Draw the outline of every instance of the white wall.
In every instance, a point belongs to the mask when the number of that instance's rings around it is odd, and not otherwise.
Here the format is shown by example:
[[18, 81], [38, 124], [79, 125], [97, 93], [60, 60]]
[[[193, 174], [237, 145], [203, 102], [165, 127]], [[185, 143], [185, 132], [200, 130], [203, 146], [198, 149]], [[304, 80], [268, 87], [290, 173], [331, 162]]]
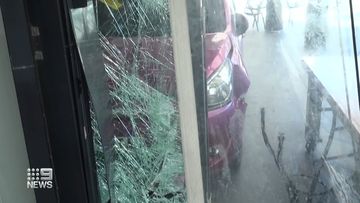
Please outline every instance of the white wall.
[[16, 95], [14, 84], [8, 52], [7, 44], [5, 36], [2, 16], [0, 10], [0, 203], [32, 203], [36, 202], [35, 199], [34, 191], [26, 188], [27, 175], [26, 171], [29, 166], [24, 137], [20, 117]]

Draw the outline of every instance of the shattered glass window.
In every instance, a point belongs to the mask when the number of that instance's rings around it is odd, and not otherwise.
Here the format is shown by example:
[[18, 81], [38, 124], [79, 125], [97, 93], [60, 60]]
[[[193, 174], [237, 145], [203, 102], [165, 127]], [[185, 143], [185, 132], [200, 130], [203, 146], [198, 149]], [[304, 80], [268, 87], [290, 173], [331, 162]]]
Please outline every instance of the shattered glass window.
[[[243, 202], [289, 203], [298, 202], [315, 203], [360, 202], [360, 116], [355, 61], [354, 46], [350, 13], [355, 15], [355, 23], [358, 15], [358, 5], [351, 11], [349, 1], [328, 0], [199, 0], [201, 19], [189, 19], [189, 25], [200, 25], [192, 22], [204, 20], [205, 33], [201, 33], [202, 52], [203, 68], [206, 80], [204, 96], [207, 102], [206, 143], [200, 142], [207, 164], [206, 184], [209, 191], [205, 194], [208, 202], [230, 203]], [[186, 202], [183, 156], [181, 150], [179, 119], [176, 90], [175, 80], [172, 35], [170, 28], [168, 0], [100, 0], [79, 11], [73, 11], [73, 24], [91, 96], [93, 136], [99, 183], [102, 201], [125, 202]], [[199, 27], [189, 27], [190, 37], [194, 32]], [[87, 15], [95, 10], [96, 15]], [[105, 88], [99, 88], [101, 84], [105, 84]], [[202, 77], [194, 75], [195, 80]]]
[[[123, 203], [144, 202], [186, 202], [183, 158], [182, 154], [176, 91], [175, 74], [168, 4], [168, 0], [98, 0], [93, 4], [90, 0], [87, 8], [76, 9], [72, 10], [72, 19], [75, 33], [91, 97], [91, 110], [94, 148], [101, 202], [119, 202]], [[94, 25], [90, 30], [89, 25]], [[99, 88], [104, 84], [105, 88]]]
[[146, 1], [128, 0], [124, 0], [121, 4], [119, 0], [118, 6], [114, 8], [112, 5], [112, 1], [99, 1], [98, 8], [99, 30], [105, 35], [124, 37], [135, 37], [139, 35], [151, 37], [170, 36], [171, 32], [170, 25], [170, 21], [168, 7], [168, 2], [164, 0], [155, 0], [150, 2]]

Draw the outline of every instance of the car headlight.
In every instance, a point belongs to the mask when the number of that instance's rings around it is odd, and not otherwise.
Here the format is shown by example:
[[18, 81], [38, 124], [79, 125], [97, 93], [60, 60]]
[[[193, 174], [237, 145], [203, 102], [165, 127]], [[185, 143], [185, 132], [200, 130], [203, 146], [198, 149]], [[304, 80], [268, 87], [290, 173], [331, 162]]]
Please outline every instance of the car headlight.
[[214, 157], [222, 157], [226, 155], [226, 150], [223, 145], [219, 144], [216, 144], [212, 146], [209, 146], [209, 150], [208, 155], [213, 158]]
[[226, 104], [231, 100], [232, 90], [232, 70], [231, 61], [227, 58], [222, 65], [220, 67], [207, 82], [207, 96], [208, 108], [212, 108], [225, 105]]

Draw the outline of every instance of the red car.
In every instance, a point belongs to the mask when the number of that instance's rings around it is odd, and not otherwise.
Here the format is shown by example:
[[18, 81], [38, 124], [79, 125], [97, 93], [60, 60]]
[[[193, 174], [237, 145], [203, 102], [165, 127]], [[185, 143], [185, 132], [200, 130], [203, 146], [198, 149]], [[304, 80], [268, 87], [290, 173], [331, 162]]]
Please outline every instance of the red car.
[[[223, 0], [205, 0], [206, 20], [206, 33], [204, 36], [204, 52], [207, 81], [208, 124], [209, 156], [209, 165], [211, 174], [219, 175], [224, 167], [238, 165], [240, 158], [242, 131], [246, 108], [245, 95], [249, 87], [250, 83], [248, 76], [241, 57], [242, 37], [248, 27], [248, 23], [244, 15], [235, 13], [235, 6], [240, 7], [244, 5], [234, 5], [236, 4], [245, 4], [245, 1]], [[119, 63], [132, 64], [135, 52], [140, 54], [136, 57], [139, 76], [145, 81], [168, 95], [175, 95], [176, 91], [173, 58], [173, 53], [172, 40], [170, 34], [162, 34], [144, 31], [146, 36], [137, 37], [137, 31], [132, 32], [130, 28], [118, 31], [123, 35], [120, 37], [107, 37], [110, 45], [116, 47], [122, 57]], [[129, 18], [127, 14], [123, 14], [122, 19]], [[151, 26], [158, 26], [155, 23]], [[107, 31], [112, 29], [104, 28]], [[136, 51], [141, 49], [141, 53]], [[125, 131], [125, 129], [119, 131]]]
[[209, 149], [210, 154], [209, 159], [210, 172], [217, 174], [223, 170], [225, 164], [229, 164], [231, 168], [239, 165], [242, 140], [242, 131], [246, 108], [245, 95], [249, 87], [250, 83], [246, 70], [242, 61], [241, 53], [242, 45], [242, 37], [248, 26], [248, 22], [243, 15], [235, 13], [235, 3], [239, 4], [246, 3], [242, 1], [224, 0], [206, 0], [206, 10], [205, 58], [207, 80], [208, 123]]

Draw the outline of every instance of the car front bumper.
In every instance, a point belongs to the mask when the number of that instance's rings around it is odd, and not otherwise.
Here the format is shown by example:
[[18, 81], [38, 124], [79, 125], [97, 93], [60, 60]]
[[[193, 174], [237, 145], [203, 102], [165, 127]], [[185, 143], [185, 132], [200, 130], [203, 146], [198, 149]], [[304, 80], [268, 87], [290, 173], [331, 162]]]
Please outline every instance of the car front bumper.
[[231, 102], [224, 106], [220, 108], [215, 109], [208, 112], [208, 129], [209, 155], [208, 162], [210, 170], [210, 174], [218, 174], [222, 172], [224, 168], [228, 166], [239, 154], [242, 141], [242, 131], [244, 123], [245, 114], [247, 105], [244, 99], [236, 99], [234, 98]]

